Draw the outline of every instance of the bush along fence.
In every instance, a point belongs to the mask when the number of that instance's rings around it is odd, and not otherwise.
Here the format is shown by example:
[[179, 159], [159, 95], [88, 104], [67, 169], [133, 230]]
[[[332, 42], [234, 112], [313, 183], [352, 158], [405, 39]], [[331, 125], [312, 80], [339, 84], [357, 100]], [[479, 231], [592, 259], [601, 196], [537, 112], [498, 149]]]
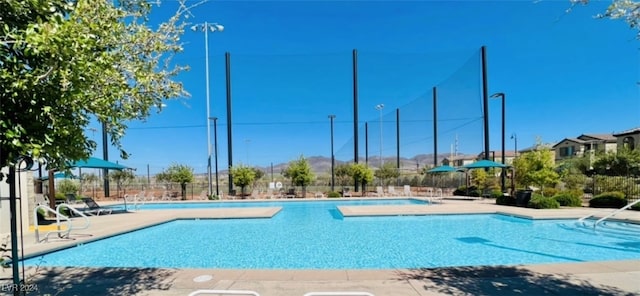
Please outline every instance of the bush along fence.
[[594, 197], [601, 194], [611, 192], [622, 192], [629, 203], [639, 199], [640, 199], [640, 178], [628, 176], [613, 176], [595, 175], [590, 178], [585, 187], [585, 193], [590, 193]]

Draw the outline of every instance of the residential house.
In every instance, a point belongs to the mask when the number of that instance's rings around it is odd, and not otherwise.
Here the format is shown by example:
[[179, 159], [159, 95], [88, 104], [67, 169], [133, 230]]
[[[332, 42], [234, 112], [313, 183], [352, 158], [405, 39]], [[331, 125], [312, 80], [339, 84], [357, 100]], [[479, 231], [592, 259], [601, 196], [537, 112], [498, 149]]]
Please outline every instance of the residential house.
[[442, 165], [447, 165], [455, 167], [458, 167], [473, 163], [478, 158], [477, 155], [464, 155], [460, 154], [462, 155], [458, 155], [447, 157], [446, 157], [441, 161]]
[[580, 157], [586, 155], [593, 155], [597, 152], [615, 152], [617, 148], [617, 138], [612, 134], [583, 134], [576, 138], [566, 138], [554, 145], [553, 149], [555, 152], [555, 158], [556, 162], [575, 157]]
[[632, 129], [613, 134], [616, 139], [616, 143], [618, 148], [624, 147], [633, 150], [638, 148], [640, 143], [640, 127]]
[[[513, 161], [517, 155], [516, 151], [505, 151], [505, 165], [509, 165], [513, 164]], [[496, 162], [501, 163], [502, 159], [502, 151], [490, 151], [489, 160], [495, 161]], [[476, 156], [477, 159], [484, 159], [484, 152], [482, 152]]]

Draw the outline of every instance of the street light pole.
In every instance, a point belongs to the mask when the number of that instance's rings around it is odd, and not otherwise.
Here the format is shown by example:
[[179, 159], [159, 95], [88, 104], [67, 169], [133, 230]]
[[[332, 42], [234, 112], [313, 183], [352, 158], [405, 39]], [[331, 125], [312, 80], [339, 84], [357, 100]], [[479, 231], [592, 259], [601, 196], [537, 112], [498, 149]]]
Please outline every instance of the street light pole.
[[[491, 96], [493, 98], [501, 98], [501, 106], [502, 129], [501, 133], [502, 139], [501, 148], [502, 152], [501, 161], [504, 166], [505, 162], [505, 94], [503, 93], [496, 93]], [[506, 172], [505, 168], [502, 168], [501, 179], [501, 188], [502, 192], [506, 192], [505, 181], [505, 177]]]
[[212, 183], [211, 162], [212, 148], [211, 150], [210, 121], [210, 100], [209, 73], [208, 32], [223, 31], [225, 26], [215, 23], [211, 23], [205, 22], [205, 23], [192, 26], [191, 29], [194, 31], [203, 31], [205, 36], [205, 65], [206, 93], [206, 113], [207, 135], [207, 148], [208, 156], [207, 161], [208, 187], [208, 195], [212, 195]]
[[382, 111], [384, 107], [384, 104], [379, 104], [375, 106], [376, 110], [379, 110], [380, 116], [380, 161], [380, 169], [382, 168], [383, 164], [383, 160], [382, 156], [383, 152], [383, 135], [382, 116]]
[[334, 120], [336, 116], [334, 115], [329, 115], [330, 121], [330, 126], [331, 146], [331, 189], [332, 193], [334, 191], [335, 183], [335, 177], [334, 166], [335, 162], [334, 153]]
[[514, 141], [514, 149], [515, 157], [519, 156], [518, 155], [517, 140], [517, 136], [514, 132], [511, 136], [511, 139], [515, 140]]

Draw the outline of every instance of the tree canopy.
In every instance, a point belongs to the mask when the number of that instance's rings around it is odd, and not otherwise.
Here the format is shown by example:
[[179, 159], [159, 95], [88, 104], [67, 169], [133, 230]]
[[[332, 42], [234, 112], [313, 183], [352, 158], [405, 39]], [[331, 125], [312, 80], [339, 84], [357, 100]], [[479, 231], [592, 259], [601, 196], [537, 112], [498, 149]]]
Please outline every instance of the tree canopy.
[[619, 150], [601, 155], [597, 157], [593, 164], [593, 168], [596, 173], [604, 175], [619, 176], [627, 176], [632, 175], [636, 176], [640, 175], [640, 150], [630, 150], [626, 148], [620, 148]]
[[399, 177], [400, 176], [400, 172], [394, 163], [389, 162], [382, 164], [382, 167], [375, 171], [374, 175], [381, 180], [383, 184], [387, 184], [389, 180], [395, 179]]
[[179, 183], [181, 187], [181, 194], [182, 200], [186, 200], [186, 184], [193, 182], [194, 180], [193, 168], [186, 165], [178, 164], [173, 164], [158, 175], [157, 178], [158, 180], [171, 181], [169, 182]]
[[242, 195], [244, 195], [246, 186], [252, 184], [256, 179], [257, 171], [261, 171], [241, 164], [236, 166], [231, 167], [230, 173], [233, 178], [233, 182], [235, 186], [240, 186]]
[[538, 148], [538, 149], [521, 154], [518, 158], [514, 160], [513, 164], [515, 171], [516, 184], [524, 186], [535, 185], [543, 188], [547, 186], [554, 186], [559, 180], [559, 176], [555, 169], [553, 158], [553, 155], [549, 148]]
[[120, 142], [126, 131], [128, 121], [147, 118], [154, 106], [160, 108], [163, 100], [188, 96], [181, 83], [173, 79], [186, 68], [173, 63], [172, 58], [183, 49], [179, 40], [185, 25], [183, 18], [190, 9], [181, 1], [174, 15], [163, 23], [152, 28], [149, 21], [152, 4], [142, 0], [100, 1], [72, 1], [62, 0], [38, 1], [0, 0], [0, 122], [0, 166], [12, 165], [20, 157], [28, 156], [46, 163], [50, 168], [63, 168], [66, 161], [88, 158], [98, 145], [83, 133], [93, 119], [105, 123], [112, 144], [120, 149], [123, 159], [128, 156]]
[[362, 184], [365, 186], [373, 181], [374, 174], [372, 170], [366, 164], [362, 163], [353, 163], [352, 165], [351, 163], [350, 173], [353, 178], [353, 179]]
[[301, 186], [302, 190], [303, 198], [306, 194], [306, 187], [312, 183], [315, 177], [311, 169], [311, 167], [308, 161], [304, 156], [300, 156], [299, 159], [290, 162], [287, 168], [283, 171], [283, 175], [285, 178], [289, 178], [294, 186]]
[[296, 186], [301, 186], [305, 187], [311, 184], [314, 178], [314, 174], [311, 170], [311, 166], [305, 157], [300, 155], [299, 159], [290, 162], [288, 166], [283, 172], [283, 176], [287, 178], [291, 179], [292, 184]]

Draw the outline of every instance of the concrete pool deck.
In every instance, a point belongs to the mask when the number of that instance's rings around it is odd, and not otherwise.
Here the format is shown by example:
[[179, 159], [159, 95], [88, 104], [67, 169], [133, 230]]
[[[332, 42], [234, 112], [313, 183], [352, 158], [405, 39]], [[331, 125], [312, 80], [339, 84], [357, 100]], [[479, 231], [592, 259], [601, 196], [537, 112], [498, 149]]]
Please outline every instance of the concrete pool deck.
[[[264, 295], [301, 295], [313, 291], [367, 291], [377, 296], [384, 295], [561, 295], [640, 295], [640, 260], [629, 260], [575, 263], [498, 266], [484, 266], [420, 269], [350, 270], [249, 270], [201, 269], [113, 268], [29, 268], [25, 270], [26, 278], [39, 289], [27, 295], [186, 295], [198, 289], [221, 289], [252, 290]], [[75, 236], [75, 240], [55, 240], [37, 245], [33, 231], [24, 235], [24, 254], [28, 256], [74, 246], [81, 243], [181, 218], [230, 218], [271, 217], [279, 211], [280, 207], [260, 208], [192, 209], [140, 211], [92, 217], [89, 229], [79, 231], [93, 236]], [[408, 215], [498, 213], [537, 219], [571, 218], [575, 219], [597, 212], [596, 218], [611, 213], [612, 209], [568, 208], [552, 210], [539, 210], [495, 205], [493, 200], [475, 200], [465, 201], [444, 199], [433, 205], [340, 206], [344, 216], [377, 215]], [[640, 223], [640, 211], [626, 211], [616, 215], [617, 219]], [[0, 278], [11, 278], [11, 269], [1, 269]], [[0, 288], [0, 295], [9, 294]]]

